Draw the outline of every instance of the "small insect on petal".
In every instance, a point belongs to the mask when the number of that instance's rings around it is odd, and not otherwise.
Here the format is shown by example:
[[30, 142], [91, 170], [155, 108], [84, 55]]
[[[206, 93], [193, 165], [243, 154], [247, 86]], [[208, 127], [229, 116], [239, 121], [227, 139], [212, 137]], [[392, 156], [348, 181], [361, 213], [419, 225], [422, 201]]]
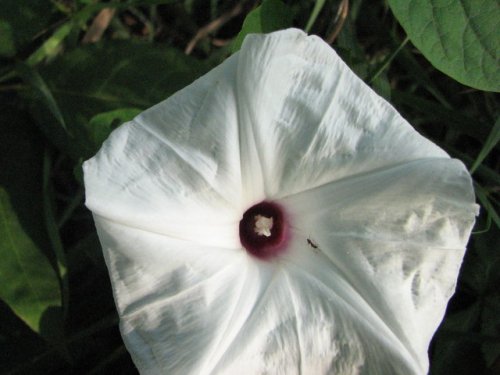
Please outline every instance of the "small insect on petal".
[[309, 238], [307, 238], [307, 242], [309, 246], [310, 246], [314, 249], [317, 249], [318, 247], [318, 246], [314, 241]]

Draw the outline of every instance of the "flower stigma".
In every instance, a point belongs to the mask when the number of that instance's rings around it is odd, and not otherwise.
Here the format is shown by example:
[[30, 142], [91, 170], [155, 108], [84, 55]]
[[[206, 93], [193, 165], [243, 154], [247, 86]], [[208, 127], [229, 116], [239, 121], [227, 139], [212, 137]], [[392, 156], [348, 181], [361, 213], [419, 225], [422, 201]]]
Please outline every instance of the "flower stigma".
[[264, 201], [251, 207], [244, 213], [239, 225], [239, 232], [241, 244], [252, 255], [263, 260], [268, 260], [276, 256], [286, 250], [288, 242], [288, 226], [284, 212], [281, 206], [274, 202]]
[[255, 224], [254, 231], [259, 235], [263, 235], [267, 237], [271, 237], [271, 230], [273, 226], [273, 217], [268, 217], [270, 218], [261, 215], [257, 215], [253, 218], [255, 219]]

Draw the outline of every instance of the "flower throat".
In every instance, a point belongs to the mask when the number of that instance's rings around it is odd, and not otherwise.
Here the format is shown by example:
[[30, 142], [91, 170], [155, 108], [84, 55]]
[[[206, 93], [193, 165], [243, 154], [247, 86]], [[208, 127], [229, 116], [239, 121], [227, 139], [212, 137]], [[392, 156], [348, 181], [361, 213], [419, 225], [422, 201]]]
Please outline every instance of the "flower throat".
[[288, 241], [288, 224], [282, 207], [276, 203], [268, 201], [264, 201], [251, 207], [244, 213], [239, 225], [239, 234], [241, 243], [246, 250], [252, 255], [263, 260], [267, 260], [275, 257], [286, 249]]

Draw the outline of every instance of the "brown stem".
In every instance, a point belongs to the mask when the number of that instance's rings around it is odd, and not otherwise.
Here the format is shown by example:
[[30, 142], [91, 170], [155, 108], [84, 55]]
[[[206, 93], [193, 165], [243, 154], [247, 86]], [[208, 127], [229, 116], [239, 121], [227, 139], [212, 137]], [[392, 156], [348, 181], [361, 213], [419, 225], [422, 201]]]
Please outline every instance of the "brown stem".
[[327, 44], [331, 44], [335, 41], [343, 26], [347, 17], [349, 10], [349, 0], [342, 0], [339, 6], [337, 13], [337, 15], [334, 22], [336, 23], [336, 24], [334, 29], [326, 39]]
[[93, 21], [83, 38], [82, 41], [83, 44], [94, 43], [100, 40], [105, 31], [109, 25], [110, 22], [114, 15], [116, 10], [111, 8], [105, 8], [100, 11]]
[[193, 51], [198, 42], [217, 30], [230, 20], [240, 14], [243, 10], [245, 1], [241, 1], [234, 6], [234, 7], [206, 25], [199, 29], [195, 36], [191, 40], [187, 45], [185, 49], [185, 54], [188, 55]]

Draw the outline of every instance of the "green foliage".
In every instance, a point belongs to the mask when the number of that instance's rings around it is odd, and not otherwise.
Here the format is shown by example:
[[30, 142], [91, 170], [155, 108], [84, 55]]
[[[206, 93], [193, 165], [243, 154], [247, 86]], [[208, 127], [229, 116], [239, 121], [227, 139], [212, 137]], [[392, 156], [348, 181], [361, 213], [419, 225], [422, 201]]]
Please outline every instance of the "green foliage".
[[41, 62], [46, 58], [54, 57], [59, 51], [65, 38], [69, 35], [75, 26], [75, 23], [71, 21], [67, 21], [61, 26], [53, 33], [51, 37], [44, 42], [25, 62], [29, 65], [35, 65]]
[[[99, 0], [2, 0], [0, 19], [0, 125], [3, 131], [0, 152], [0, 363], [1, 374], [72, 374], [103, 373], [137, 374], [118, 334], [117, 318], [107, 271], [90, 213], [85, 209], [81, 163], [94, 154], [115, 127], [134, 118], [140, 112], [184, 87], [239, 48], [246, 34], [272, 31], [292, 26], [310, 30], [326, 39], [338, 25], [338, 0], [265, 0], [252, 10], [252, 2], [243, 2], [240, 12], [221, 22], [238, 1], [117, 0], [106, 2]], [[416, 128], [470, 168], [473, 175], [481, 214], [464, 261], [456, 293], [429, 350], [432, 375], [495, 373], [500, 365], [500, 260], [499, 256], [500, 222], [499, 98], [495, 94], [467, 88], [437, 70], [421, 57], [422, 53], [434, 66], [460, 82], [484, 90], [498, 90], [498, 5], [496, 0], [429, 1], [388, 1], [399, 20], [394, 19], [383, 1], [350, 0], [348, 16], [332, 46], [358, 75], [392, 103]], [[108, 7], [116, 11], [98, 43], [84, 45], [83, 38], [99, 13]], [[198, 42], [189, 57], [182, 52], [200, 29], [215, 22], [218, 26]], [[398, 28], [398, 20], [407, 32], [407, 36]], [[408, 37], [419, 50], [407, 44]]]
[[266, 33], [290, 27], [292, 22], [290, 10], [281, 0], [264, 0], [262, 4], [251, 12], [248, 15], [243, 23], [241, 30], [235, 39], [232, 46], [232, 51], [235, 52], [240, 49], [246, 35], [253, 33]]
[[484, 144], [477, 158], [474, 163], [470, 169], [470, 172], [473, 173], [477, 168], [484, 160], [487, 156], [498, 144], [500, 140], [500, 116], [496, 121], [494, 126]]
[[492, 220], [499, 229], [500, 227], [500, 217], [495, 208], [491, 202], [488, 196], [488, 193], [481, 186], [477, 185], [476, 188], [476, 194], [479, 201], [482, 205], [486, 211], [488, 215], [488, 218]]
[[2, 10], [0, 13], [0, 57], [12, 57], [27, 44], [31, 42], [34, 37], [48, 26], [50, 22], [50, 16], [53, 10], [49, 1], [15, 0], [2, 0], [1, 6]]
[[28, 84], [32, 87], [33, 91], [37, 93], [35, 94], [42, 100], [42, 105], [46, 107], [51, 113], [58, 123], [63, 129], [67, 131], [66, 123], [64, 118], [59, 107], [45, 81], [35, 69], [26, 64], [19, 64], [17, 69], [19, 74], [24, 80]]
[[88, 124], [88, 129], [96, 152], [112, 131], [121, 124], [131, 120], [140, 113], [143, 109], [135, 108], [120, 108], [108, 112], [100, 113], [91, 118]]
[[191, 82], [205, 71], [205, 65], [187, 56], [175, 49], [138, 42], [115, 41], [96, 45], [82, 46], [62, 55], [40, 70], [39, 75], [31, 69], [30, 74], [22, 74], [26, 82], [34, 88], [27, 98], [43, 131], [47, 134], [57, 147], [74, 158], [88, 158], [94, 154], [100, 146], [96, 137], [102, 142], [111, 129], [108, 124], [103, 123], [104, 114], [96, 120], [94, 116], [112, 111], [115, 119], [130, 119], [130, 108], [146, 109], [162, 100]]
[[61, 296], [58, 278], [46, 255], [50, 248], [50, 241], [43, 225], [44, 220], [43, 215], [42, 161], [43, 149], [37, 132], [33, 130], [24, 116], [12, 109], [3, 107], [0, 119], [3, 137], [6, 141], [0, 150], [0, 255], [2, 260], [0, 264], [0, 296], [30, 328], [48, 338], [52, 338], [54, 328], [60, 329], [61, 321], [49, 323], [49, 315], [56, 313], [61, 305]]
[[314, 24], [320, 13], [326, 2], [326, 0], [315, 0], [315, 4], [304, 30], [305, 31], [309, 33], [309, 32]]
[[435, 67], [462, 83], [483, 90], [500, 92], [500, 81], [498, 77], [500, 66], [500, 39], [497, 34], [500, 27], [500, 8], [497, 0], [463, 0], [459, 1], [439, 0], [388, 0], [391, 8], [413, 43]]

